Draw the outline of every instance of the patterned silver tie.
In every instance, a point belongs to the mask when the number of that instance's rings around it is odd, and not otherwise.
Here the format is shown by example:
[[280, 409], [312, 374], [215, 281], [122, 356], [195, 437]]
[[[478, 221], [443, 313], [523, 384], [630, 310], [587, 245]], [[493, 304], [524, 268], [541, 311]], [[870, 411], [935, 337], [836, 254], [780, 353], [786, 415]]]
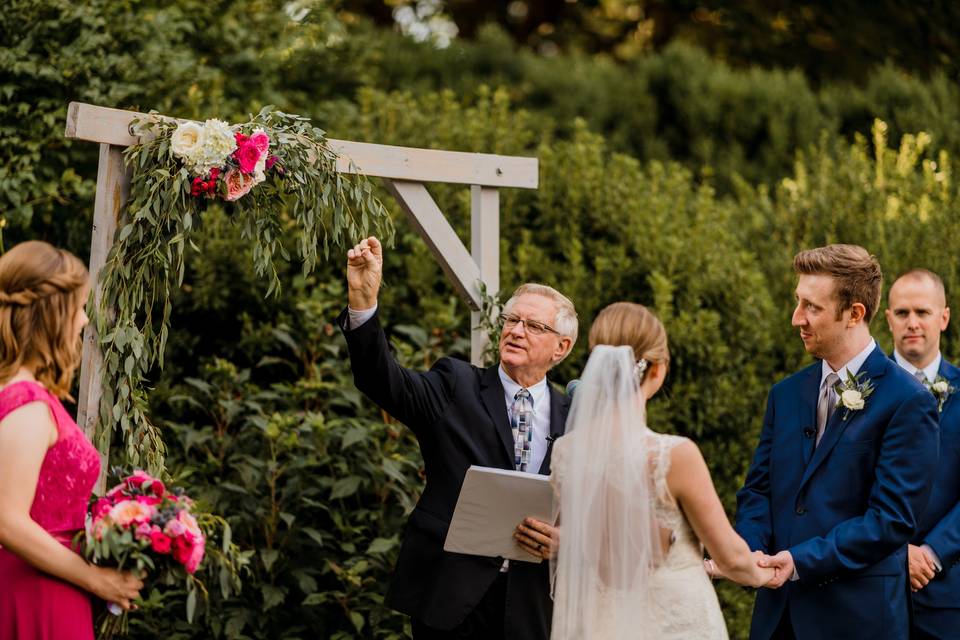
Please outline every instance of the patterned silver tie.
[[922, 370], [918, 369], [914, 374], [914, 376], [922, 385], [927, 386], [928, 380], [925, 374]]
[[527, 389], [521, 388], [515, 396], [511, 409], [511, 424], [515, 445], [515, 470], [527, 472], [532, 454], [533, 420], [533, 403], [531, 395]]
[[836, 403], [836, 395], [833, 387], [840, 381], [839, 376], [835, 373], [829, 373], [822, 386], [817, 409], [817, 427], [816, 444], [818, 445], [823, 435], [827, 421]]

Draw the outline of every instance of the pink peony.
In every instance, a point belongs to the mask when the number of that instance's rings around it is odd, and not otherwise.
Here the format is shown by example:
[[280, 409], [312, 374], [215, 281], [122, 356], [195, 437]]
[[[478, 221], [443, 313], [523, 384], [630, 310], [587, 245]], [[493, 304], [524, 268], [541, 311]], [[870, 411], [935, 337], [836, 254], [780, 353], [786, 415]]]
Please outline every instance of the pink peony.
[[155, 481], [154, 478], [142, 470], [137, 469], [131, 476], [126, 479], [126, 484], [131, 487], [139, 487], [147, 481]]
[[148, 523], [141, 523], [136, 527], [135, 532], [135, 536], [138, 540], [143, 539], [148, 539], [151, 537], [152, 529], [151, 525]]
[[113, 522], [122, 527], [127, 527], [133, 524], [138, 524], [149, 521], [155, 512], [155, 510], [152, 506], [133, 500], [127, 500], [119, 503], [112, 508], [109, 513], [109, 517]]
[[263, 153], [251, 139], [240, 145], [233, 155], [237, 162], [242, 173], [247, 174], [253, 173]]
[[187, 530], [187, 528], [179, 519], [170, 519], [165, 526], [163, 531], [167, 535], [173, 538], [179, 538], [183, 536]]
[[269, 147], [269, 136], [262, 130], [257, 129], [250, 137], [248, 141], [257, 148], [261, 155], [266, 153]]
[[193, 515], [185, 510], [178, 512], [177, 519], [181, 524], [183, 524], [187, 534], [193, 541], [202, 541], [204, 537], [202, 531]]
[[227, 187], [227, 194], [225, 198], [228, 201], [234, 201], [247, 194], [254, 185], [255, 181], [253, 177], [244, 175], [242, 172], [235, 169], [232, 169], [226, 173], [224, 177]]
[[184, 536], [173, 538], [172, 545], [172, 554], [175, 560], [182, 565], [186, 565], [190, 558], [193, 552], [194, 544]]
[[113, 503], [110, 499], [104, 497], [97, 500], [91, 511], [91, 515], [95, 520], [100, 518], [111, 510]]
[[184, 566], [187, 573], [192, 574], [196, 571], [203, 559], [205, 554], [205, 544], [202, 538], [199, 542], [194, 545], [188, 558]]
[[151, 546], [156, 553], [162, 554], [166, 554], [170, 553], [172, 543], [171, 538], [159, 531], [156, 531], [150, 534]]
[[135, 497], [136, 501], [146, 505], [151, 506], [158, 505], [162, 501], [160, 497], [147, 495], [139, 495]]

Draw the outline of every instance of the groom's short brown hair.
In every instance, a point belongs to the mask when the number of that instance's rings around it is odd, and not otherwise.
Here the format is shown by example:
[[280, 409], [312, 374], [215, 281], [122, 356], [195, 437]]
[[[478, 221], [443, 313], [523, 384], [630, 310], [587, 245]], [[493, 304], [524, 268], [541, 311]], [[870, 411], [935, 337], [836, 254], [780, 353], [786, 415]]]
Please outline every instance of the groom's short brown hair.
[[868, 324], [876, 314], [880, 305], [883, 275], [878, 260], [861, 246], [846, 244], [832, 244], [822, 247], [801, 251], [795, 256], [793, 265], [795, 273], [799, 275], [830, 275], [836, 280], [835, 296], [839, 303], [836, 312], [837, 319], [855, 303], [860, 302], [865, 308], [865, 317]]

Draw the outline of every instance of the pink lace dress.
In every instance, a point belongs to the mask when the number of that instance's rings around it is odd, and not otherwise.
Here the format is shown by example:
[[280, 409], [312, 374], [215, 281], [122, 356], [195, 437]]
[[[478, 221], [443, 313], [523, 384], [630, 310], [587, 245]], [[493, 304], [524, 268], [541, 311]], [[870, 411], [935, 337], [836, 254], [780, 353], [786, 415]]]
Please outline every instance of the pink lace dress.
[[[100, 470], [99, 454], [56, 397], [36, 382], [22, 381], [0, 389], [0, 421], [12, 411], [28, 403], [41, 401], [47, 404], [55, 421], [59, 435], [55, 444], [48, 449], [42, 465], [30, 514], [35, 521], [65, 546], [70, 547], [74, 534], [83, 528], [89, 499]], [[38, 570], [8, 550], [0, 548], [0, 640], [93, 640], [93, 625], [90, 595], [79, 588]]]

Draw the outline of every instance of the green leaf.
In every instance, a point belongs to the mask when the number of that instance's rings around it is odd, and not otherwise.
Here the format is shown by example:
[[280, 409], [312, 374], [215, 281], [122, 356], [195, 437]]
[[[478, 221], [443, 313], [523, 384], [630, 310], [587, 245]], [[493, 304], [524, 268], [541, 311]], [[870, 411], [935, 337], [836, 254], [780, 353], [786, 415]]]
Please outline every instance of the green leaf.
[[186, 614], [188, 623], [192, 623], [195, 615], [197, 603], [197, 591], [194, 589], [189, 591], [186, 602]]
[[270, 585], [264, 585], [261, 587], [261, 591], [263, 598], [263, 611], [267, 611], [283, 603], [286, 597], [286, 590]]
[[330, 499], [337, 499], [352, 495], [357, 491], [362, 481], [361, 477], [355, 476], [351, 476], [339, 480], [334, 484], [331, 492]]
[[398, 540], [396, 536], [388, 538], [376, 538], [370, 545], [367, 550], [367, 554], [382, 554], [388, 552], [398, 545]]
[[358, 633], [362, 631], [365, 623], [364, 617], [357, 612], [353, 611], [350, 614], [350, 619]]

